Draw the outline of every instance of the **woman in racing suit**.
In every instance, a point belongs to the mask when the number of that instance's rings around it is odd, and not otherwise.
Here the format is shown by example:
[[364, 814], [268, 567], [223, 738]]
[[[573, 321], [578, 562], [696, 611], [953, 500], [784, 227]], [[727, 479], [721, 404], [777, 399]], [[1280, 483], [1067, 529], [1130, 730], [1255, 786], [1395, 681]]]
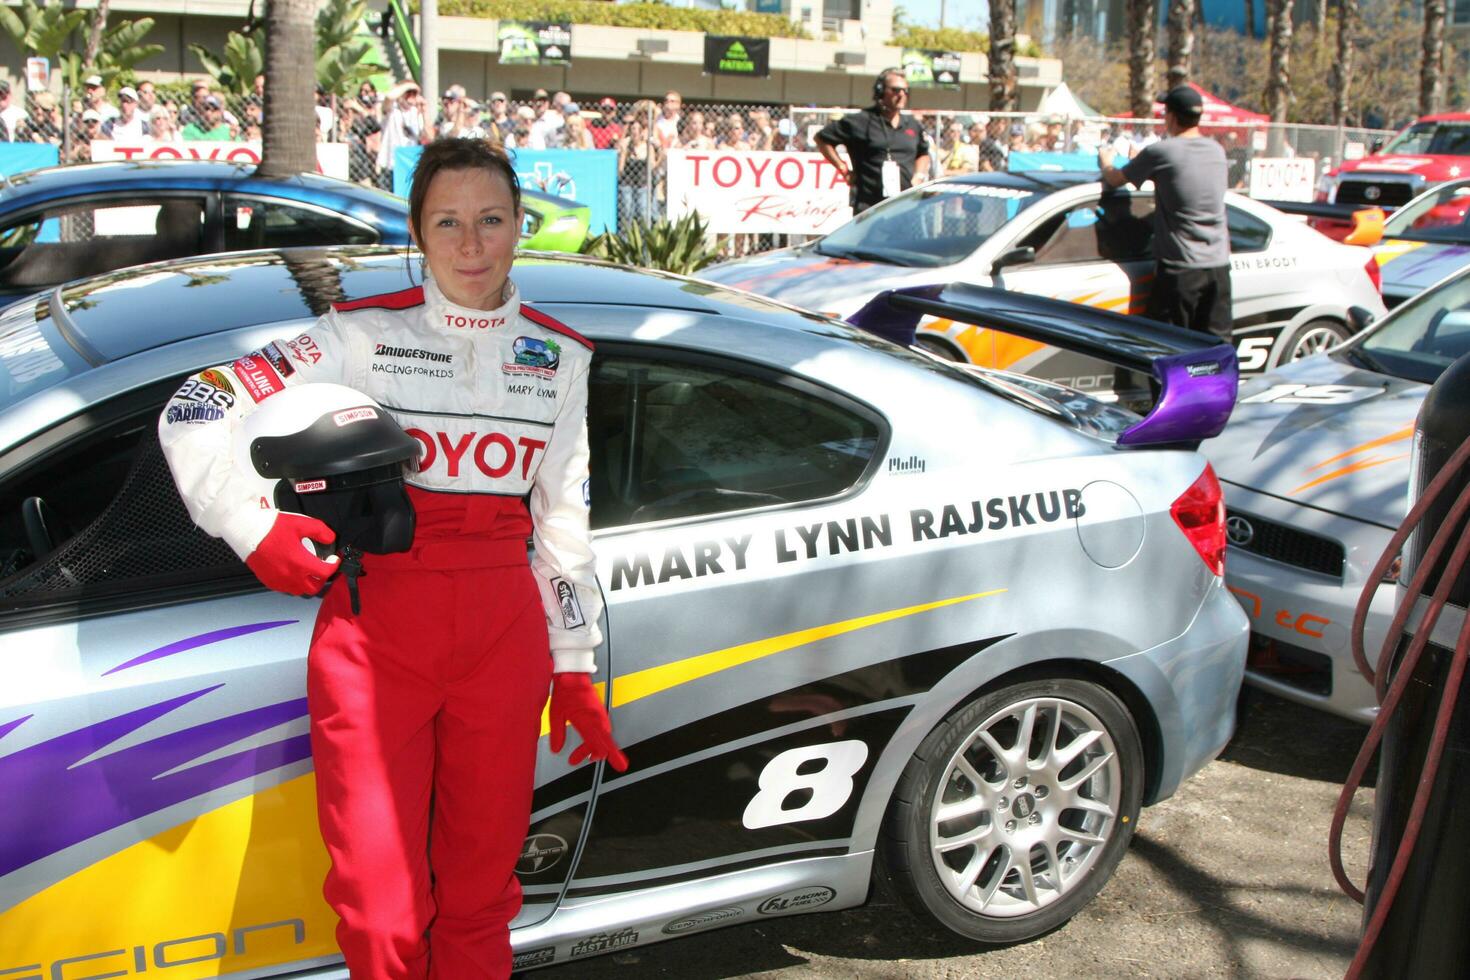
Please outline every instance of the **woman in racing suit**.
[[[318, 520], [276, 509], [233, 470], [232, 433], [259, 402], [292, 385], [324, 380], [370, 394], [423, 447], [418, 471], [406, 477], [418, 524], [410, 552], [364, 556], [360, 614], [353, 615], [342, 577], [331, 584], [318, 614], [308, 661], [308, 692], [321, 832], [332, 863], [323, 893], [340, 918], [338, 940], [352, 975], [366, 979], [506, 977], [512, 968], [508, 926], [521, 904], [515, 865], [527, 830], [540, 719], [551, 683], [551, 749], [559, 752], [569, 722], [583, 738], [569, 760], [599, 759], [627, 768], [591, 682], [601, 606], [588, 529], [587, 379], [593, 345], [566, 326], [522, 303], [509, 274], [522, 221], [518, 182], [504, 154], [480, 141], [448, 139], [426, 146], [411, 187], [411, 233], [428, 267], [423, 286], [335, 305], [311, 330], [190, 378], [169, 404], [224, 406], [224, 413], [166, 412], [159, 424], [163, 448], [189, 513], [202, 528], [228, 542], [265, 585], [290, 594], [316, 594], [338, 568], [303, 548], [303, 537], [328, 544], [334, 533]], [[535, 561], [527, 567], [527, 535], [534, 539]]]

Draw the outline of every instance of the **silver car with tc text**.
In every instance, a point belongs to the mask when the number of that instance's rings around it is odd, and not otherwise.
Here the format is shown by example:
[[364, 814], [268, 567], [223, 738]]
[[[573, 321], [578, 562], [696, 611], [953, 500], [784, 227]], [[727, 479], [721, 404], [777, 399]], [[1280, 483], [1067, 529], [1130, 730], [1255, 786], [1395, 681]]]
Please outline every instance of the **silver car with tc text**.
[[[973, 317], [995, 297], [961, 289], [895, 294], [863, 312], [865, 330], [699, 281], [532, 254], [513, 271], [526, 299], [597, 342], [590, 384], [591, 506], [599, 578], [607, 600], [596, 672], [631, 769], [570, 765], [541, 742], [533, 817], [518, 870], [526, 896], [512, 936], [519, 968], [552, 964], [776, 916], [859, 905], [880, 873], [919, 909], [959, 933], [987, 943], [1028, 939], [1064, 922], [1100, 890], [1126, 849], [1142, 805], [1166, 798], [1231, 736], [1249, 629], [1223, 582], [1224, 518], [1219, 484], [1195, 445], [1225, 424], [1237, 385], [1233, 352], [1166, 332], [1133, 342], [1096, 326], [1085, 340], [1117, 348], [1162, 379], [1161, 406], [1145, 419], [1053, 385], [968, 370], [890, 342], [925, 316]], [[154, 420], [184, 375], [307, 327], [332, 302], [404, 288], [409, 268], [401, 251], [369, 247], [220, 255], [74, 282], [0, 313], [0, 800], [0, 975], [40, 977], [194, 975], [345, 977], [321, 889], [327, 858], [318, 836], [304, 684], [306, 650], [318, 601], [264, 592], [225, 546], [190, 525], [160, 456]], [[1064, 343], [1071, 325], [1015, 309], [1007, 324]], [[485, 420], [472, 465], [496, 466], [494, 420]]]

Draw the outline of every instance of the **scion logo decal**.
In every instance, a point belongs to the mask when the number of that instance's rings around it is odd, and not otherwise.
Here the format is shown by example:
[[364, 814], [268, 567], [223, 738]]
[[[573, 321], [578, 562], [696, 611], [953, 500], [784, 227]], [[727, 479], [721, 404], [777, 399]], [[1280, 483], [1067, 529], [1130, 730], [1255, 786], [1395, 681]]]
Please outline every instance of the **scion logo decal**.
[[835, 898], [835, 890], [824, 886], [814, 886], [809, 888], [790, 891], [768, 899], [761, 903], [757, 908], [758, 913], [764, 915], [791, 912], [817, 907], [828, 903]]
[[662, 927], [662, 932], [669, 935], [675, 935], [728, 922], [741, 917], [745, 913], [741, 907], [729, 906], [697, 913], [671, 922]]
[[[49, 964], [49, 970], [43, 973], [42, 963], [0, 970], [0, 976], [27, 975], [14, 980], [39, 980], [43, 975], [58, 980], [64, 977], [81, 975], [67, 969], [72, 965], [86, 963], [87, 976], [92, 978], [130, 976], [160, 969], [221, 960], [228, 954], [245, 955], [250, 945], [278, 950], [286, 937], [294, 945], [304, 944], [306, 937], [306, 926], [302, 919], [288, 919], [269, 923], [236, 927], [228, 933], [216, 932], [166, 940], [152, 944], [82, 954], [59, 959]], [[256, 935], [265, 933], [256, 941]]]
[[528, 836], [525, 840], [521, 854], [516, 866], [516, 872], [522, 874], [536, 874], [554, 868], [568, 851], [568, 842], [556, 834], [542, 833]]
[[514, 971], [553, 963], [555, 959], [555, 946], [547, 946], [514, 954], [512, 967]]
[[1226, 521], [1226, 532], [1228, 541], [1232, 544], [1242, 547], [1249, 545], [1254, 537], [1254, 528], [1248, 520], [1238, 515], [1230, 515]]
[[617, 949], [633, 945], [638, 941], [639, 933], [631, 928], [618, 931], [592, 934], [574, 945], [569, 955], [573, 958]]
[[513, 343], [514, 360], [503, 364], [503, 372], [510, 374], [528, 374], [548, 378], [553, 377], [559, 365], [560, 347], [555, 341], [543, 341], [529, 336], [518, 336]]

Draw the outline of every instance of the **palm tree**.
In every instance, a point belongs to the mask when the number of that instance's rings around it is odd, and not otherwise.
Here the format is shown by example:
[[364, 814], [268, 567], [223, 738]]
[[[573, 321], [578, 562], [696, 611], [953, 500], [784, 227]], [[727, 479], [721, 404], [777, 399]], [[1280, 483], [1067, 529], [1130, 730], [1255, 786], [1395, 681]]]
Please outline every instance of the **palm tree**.
[[268, 0], [265, 21], [267, 49], [266, 54], [262, 160], [257, 172], [269, 176], [286, 176], [316, 170], [314, 127], [315, 37], [314, 24], [315, 6], [312, 0]]
[[1169, 0], [1166, 21], [1167, 43], [1167, 88], [1172, 88], [1189, 82], [1194, 42], [1195, 0]]
[[[1291, 97], [1290, 54], [1292, 39], [1292, 0], [1267, 0], [1267, 21], [1269, 44], [1269, 67], [1264, 96], [1265, 111], [1273, 123], [1284, 123]], [[1282, 152], [1282, 131], [1279, 126], [1272, 128], [1268, 153], [1274, 157]]]
[[1245, 28], [1245, 32], [1246, 36], [1252, 39], [1256, 38], [1255, 29], [1255, 9], [1253, 0], [1244, 0]]
[[1419, 113], [1425, 116], [1439, 109], [1443, 88], [1444, 37], [1446, 16], [1446, 0], [1424, 0], [1424, 19], [1420, 81]]
[[101, 43], [102, 36], [109, 14], [111, 0], [99, 0], [98, 4], [89, 33], [82, 64], [87, 68], [94, 66]]
[[1013, 111], [1017, 108], [1015, 52], [1016, 12], [1016, 0], [990, 0], [990, 38], [989, 61], [990, 109], [997, 111]]
[[1129, 105], [1135, 119], [1146, 119], [1151, 117], [1154, 91], [1155, 31], [1155, 8], [1152, 0], [1125, 0], [1126, 18], [1128, 34]]
[[1354, 35], [1358, 13], [1357, 0], [1339, 0], [1338, 7], [1337, 42], [1337, 52], [1331, 75], [1331, 83], [1333, 95], [1332, 112], [1332, 125], [1343, 126], [1347, 122], [1349, 89], [1351, 85], [1354, 53]]

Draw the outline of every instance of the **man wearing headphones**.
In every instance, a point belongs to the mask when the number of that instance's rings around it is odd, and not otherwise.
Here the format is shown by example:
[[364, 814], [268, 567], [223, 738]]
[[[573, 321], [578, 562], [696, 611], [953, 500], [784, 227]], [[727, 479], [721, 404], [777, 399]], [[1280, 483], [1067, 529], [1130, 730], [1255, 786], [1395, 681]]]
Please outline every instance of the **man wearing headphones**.
[[[856, 214], [922, 181], [929, 171], [929, 147], [923, 130], [917, 119], [903, 111], [908, 102], [909, 90], [907, 78], [900, 69], [889, 68], [880, 73], [873, 85], [874, 105], [828, 124], [815, 136], [818, 149], [849, 183], [851, 204]], [[850, 165], [837, 154], [837, 146], [846, 146]]]

